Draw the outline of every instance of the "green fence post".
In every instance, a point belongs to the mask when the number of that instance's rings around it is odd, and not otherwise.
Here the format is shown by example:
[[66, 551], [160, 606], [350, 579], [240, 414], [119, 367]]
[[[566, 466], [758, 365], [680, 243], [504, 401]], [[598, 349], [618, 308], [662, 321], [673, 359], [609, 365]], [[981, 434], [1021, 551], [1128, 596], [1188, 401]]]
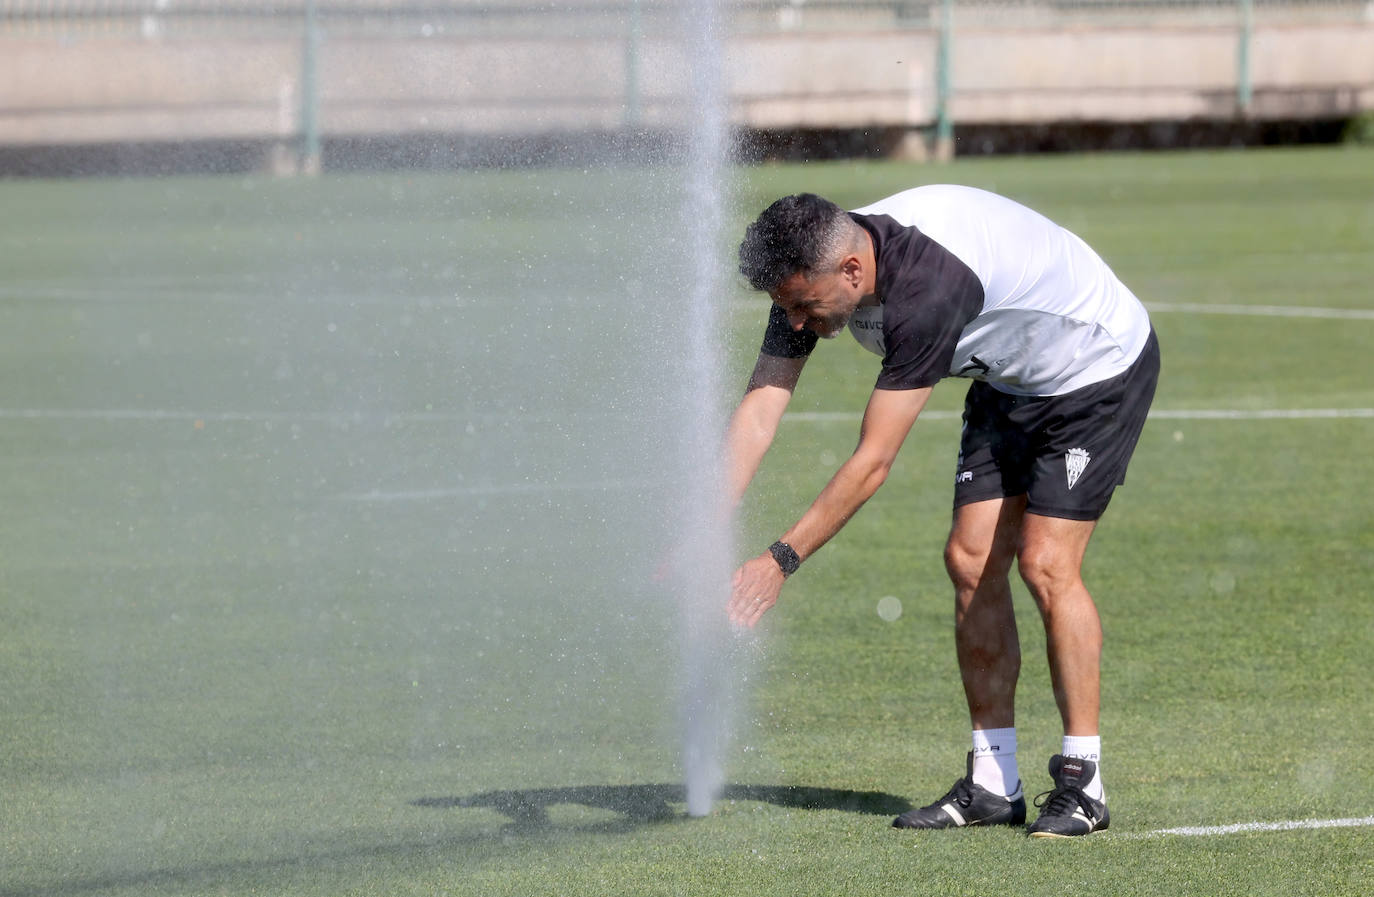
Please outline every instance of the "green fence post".
[[1237, 52], [1237, 104], [1238, 112], [1241, 117], [1248, 117], [1251, 111], [1252, 95], [1251, 56], [1251, 47], [1253, 35], [1253, 0], [1238, 0], [1239, 12], [1239, 32]]
[[938, 161], [949, 161], [954, 155], [952, 122], [950, 112], [950, 98], [952, 90], [951, 65], [953, 34], [953, 0], [942, 0], [937, 47], [936, 72], [936, 116], [934, 150], [934, 158]]
[[298, 156], [298, 172], [313, 176], [321, 171], [321, 145], [318, 122], [318, 84], [317, 75], [319, 32], [316, 13], [316, 0], [306, 0], [302, 51], [300, 125]]
[[641, 17], [640, 0], [631, 0], [625, 56], [625, 111], [624, 124], [627, 130], [637, 129], [640, 123], [640, 104], [639, 63], [641, 32]]

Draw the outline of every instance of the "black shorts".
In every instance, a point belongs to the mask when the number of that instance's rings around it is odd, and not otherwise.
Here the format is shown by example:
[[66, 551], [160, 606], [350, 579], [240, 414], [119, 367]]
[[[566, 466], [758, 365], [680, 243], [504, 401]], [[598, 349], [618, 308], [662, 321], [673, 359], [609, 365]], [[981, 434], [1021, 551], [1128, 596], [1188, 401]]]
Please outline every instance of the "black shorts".
[[1027, 495], [1027, 510], [1041, 515], [1078, 520], [1097, 520], [1105, 511], [1116, 486], [1124, 483], [1127, 466], [1149, 411], [1160, 369], [1159, 347], [1154, 332], [1133, 365], [1117, 377], [1057, 396], [1031, 397], [1005, 394], [982, 382], [974, 382], [967, 393], [954, 499], [954, 507], [990, 499]]

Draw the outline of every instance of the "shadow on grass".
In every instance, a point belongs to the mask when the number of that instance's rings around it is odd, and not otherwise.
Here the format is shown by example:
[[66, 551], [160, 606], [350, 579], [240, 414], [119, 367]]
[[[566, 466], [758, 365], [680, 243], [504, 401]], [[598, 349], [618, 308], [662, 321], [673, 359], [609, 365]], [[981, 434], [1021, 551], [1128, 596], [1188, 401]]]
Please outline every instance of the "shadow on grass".
[[[439, 797], [421, 798], [412, 802], [414, 806], [437, 808], [490, 808], [502, 813], [521, 826], [545, 826], [550, 824], [548, 808], [555, 805], [577, 805], [620, 813], [626, 823], [653, 823], [681, 817], [683, 813], [672, 806], [686, 801], [683, 785], [650, 784], [621, 786], [596, 786], [490, 791], [464, 797]], [[745, 785], [734, 784], [724, 787], [721, 799], [728, 801], [753, 801], [800, 809], [837, 810], [874, 815], [896, 815], [911, 809], [912, 805], [904, 799], [890, 794], [818, 787]]]
[[[343, 876], [353, 863], [410, 862], [418, 858], [509, 843], [522, 835], [546, 839], [550, 829], [570, 835], [629, 833], [644, 825], [684, 819], [685, 793], [683, 785], [653, 784], [622, 786], [591, 786], [482, 792], [465, 797], [430, 797], [410, 801], [411, 806], [426, 808], [490, 808], [505, 814], [512, 820], [498, 831], [482, 831], [418, 842], [359, 844], [331, 848], [325, 844], [282, 846], [287, 855], [235, 861], [142, 868], [126, 857], [122, 868], [83, 877], [59, 877], [57, 881], [14, 885], [0, 882], [0, 897], [71, 897], [122, 890], [172, 892], [226, 891], [236, 893], [274, 882], [285, 888], [306, 869], [313, 876], [326, 875], [326, 869]], [[887, 793], [811, 787], [735, 785], [725, 787], [721, 800], [763, 802], [785, 807], [811, 810], [837, 810], [870, 815], [895, 815], [912, 808], [906, 800]], [[607, 810], [620, 814], [618, 819], [589, 826], [559, 826], [548, 818], [549, 807], [562, 804]]]

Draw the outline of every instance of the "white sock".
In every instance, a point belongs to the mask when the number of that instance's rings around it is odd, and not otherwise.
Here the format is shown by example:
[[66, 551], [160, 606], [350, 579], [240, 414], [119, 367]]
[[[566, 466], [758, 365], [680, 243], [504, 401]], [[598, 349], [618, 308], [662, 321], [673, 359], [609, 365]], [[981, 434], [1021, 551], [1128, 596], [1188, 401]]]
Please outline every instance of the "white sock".
[[1101, 736], [1076, 736], [1064, 735], [1061, 755], [1093, 761], [1097, 767], [1092, 780], [1083, 786], [1084, 793], [1096, 800], [1105, 800], [1105, 793], [1102, 781], [1101, 768]]
[[1012, 797], [1021, 791], [1016, 759], [1017, 745], [1016, 728], [972, 730], [972, 778], [974, 783], [996, 794]]

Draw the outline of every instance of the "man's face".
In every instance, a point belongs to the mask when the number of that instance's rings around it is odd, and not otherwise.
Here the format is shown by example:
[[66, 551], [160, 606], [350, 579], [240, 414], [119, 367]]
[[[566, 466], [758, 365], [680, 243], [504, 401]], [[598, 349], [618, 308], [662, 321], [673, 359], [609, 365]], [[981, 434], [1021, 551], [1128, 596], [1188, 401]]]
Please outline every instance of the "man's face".
[[783, 280], [770, 298], [786, 312], [789, 325], [796, 331], [807, 329], [826, 339], [834, 338], [844, 329], [860, 302], [862, 295], [853, 278], [843, 271], [817, 275], [809, 280], [799, 272]]

